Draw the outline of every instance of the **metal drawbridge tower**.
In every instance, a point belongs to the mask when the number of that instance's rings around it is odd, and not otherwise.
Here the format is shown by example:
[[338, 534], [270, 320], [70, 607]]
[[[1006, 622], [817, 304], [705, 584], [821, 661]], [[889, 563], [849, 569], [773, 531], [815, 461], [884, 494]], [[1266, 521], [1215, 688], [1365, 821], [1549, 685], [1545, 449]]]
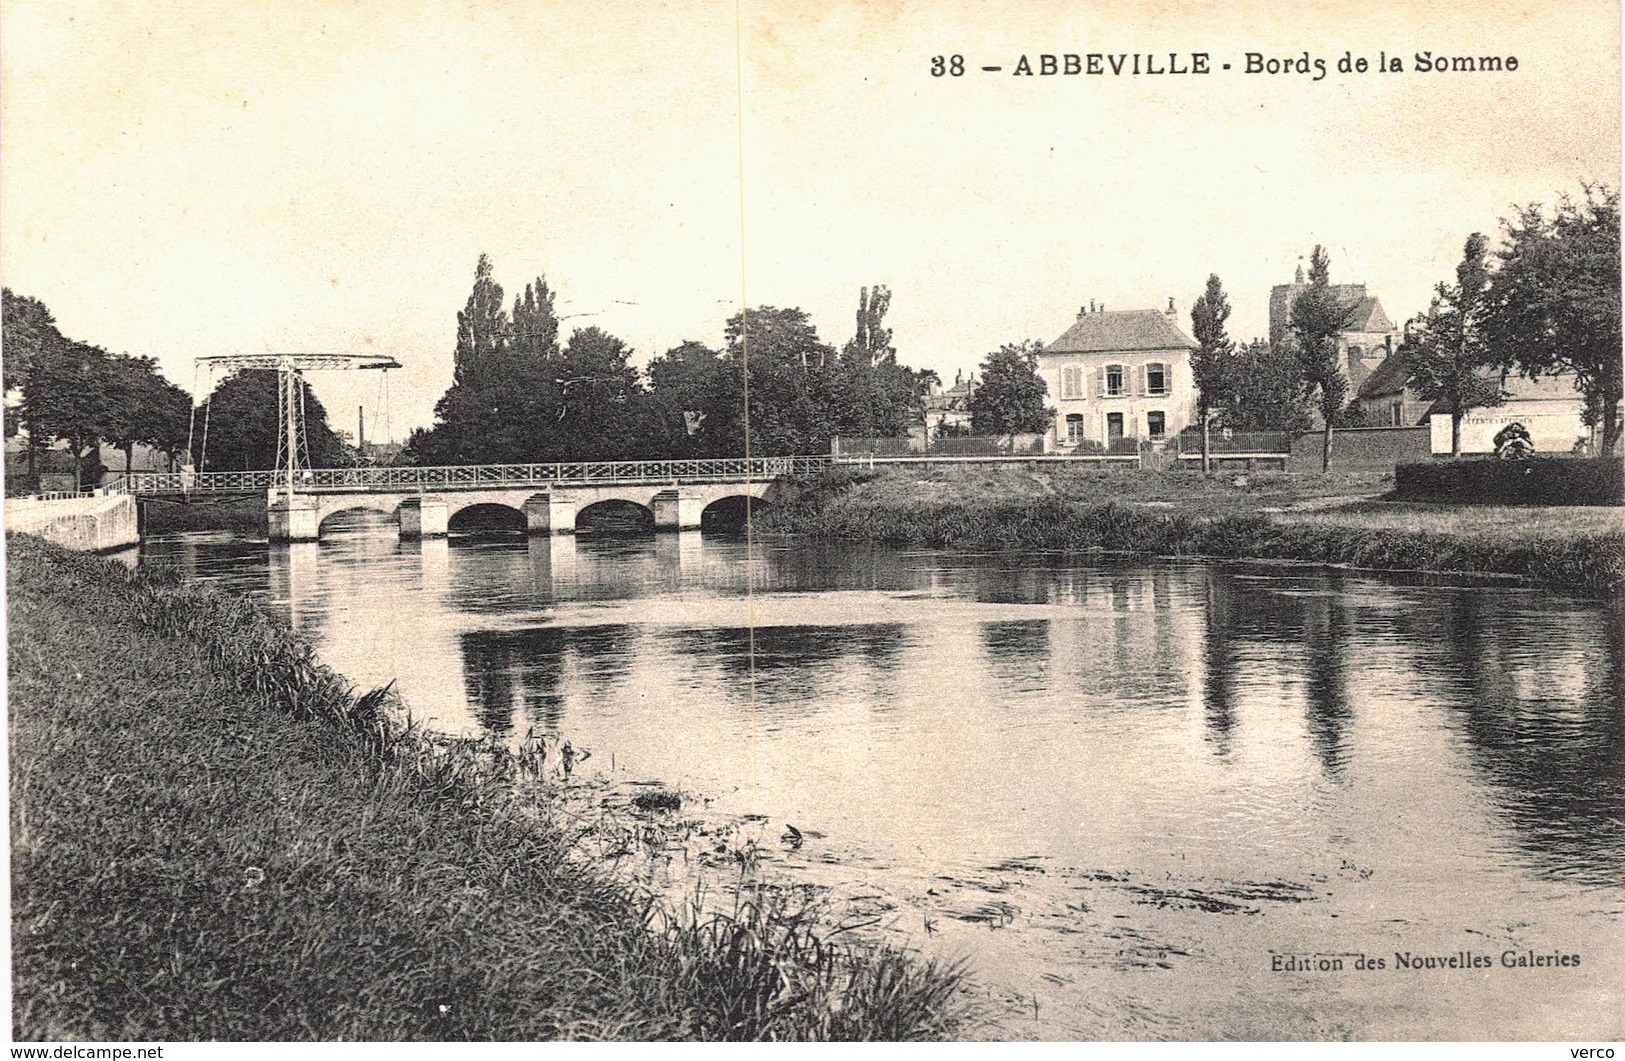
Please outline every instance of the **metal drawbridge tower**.
[[305, 373], [314, 370], [387, 370], [402, 367], [393, 358], [381, 355], [322, 353], [284, 353], [280, 354], [236, 354], [199, 357], [195, 360], [199, 370], [223, 371], [222, 380], [244, 370], [276, 370], [278, 375], [277, 421], [278, 429], [273, 496], [280, 494], [284, 505], [291, 507], [294, 494], [299, 483], [311, 469], [305, 414]]

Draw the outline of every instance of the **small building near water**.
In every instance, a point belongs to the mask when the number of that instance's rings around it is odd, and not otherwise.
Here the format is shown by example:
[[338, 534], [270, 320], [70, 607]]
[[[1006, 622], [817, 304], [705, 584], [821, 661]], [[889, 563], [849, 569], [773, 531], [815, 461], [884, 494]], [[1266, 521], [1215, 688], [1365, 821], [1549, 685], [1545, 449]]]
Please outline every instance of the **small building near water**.
[[[1528, 432], [1537, 453], [1570, 454], [1592, 443], [1594, 432], [1582, 422], [1584, 404], [1572, 374], [1564, 373], [1533, 379], [1510, 375], [1499, 381], [1504, 400], [1501, 405], [1473, 409], [1462, 419], [1461, 450], [1463, 454], [1493, 454], [1495, 436], [1507, 425], [1520, 422]], [[1412, 386], [1411, 370], [1402, 347], [1384, 360], [1361, 384], [1355, 402], [1367, 427], [1406, 427], [1425, 424], [1431, 431], [1431, 452], [1436, 455], [1451, 454], [1451, 417], [1441, 404], [1424, 399]]]
[[[1494, 437], [1505, 427], [1514, 422], [1521, 423], [1528, 432], [1536, 454], [1570, 454], [1592, 446], [1595, 432], [1583, 423], [1584, 400], [1576, 388], [1573, 374], [1563, 373], [1533, 379], [1509, 375], [1502, 383], [1503, 405], [1473, 409], [1463, 418], [1461, 429], [1461, 450], [1463, 454], [1486, 454], [1495, 452]], [[1451, 416], [1434, 405], [1427, 420], [1432, 430], [1432, 451], [1436, 454], [1451, 453]]]

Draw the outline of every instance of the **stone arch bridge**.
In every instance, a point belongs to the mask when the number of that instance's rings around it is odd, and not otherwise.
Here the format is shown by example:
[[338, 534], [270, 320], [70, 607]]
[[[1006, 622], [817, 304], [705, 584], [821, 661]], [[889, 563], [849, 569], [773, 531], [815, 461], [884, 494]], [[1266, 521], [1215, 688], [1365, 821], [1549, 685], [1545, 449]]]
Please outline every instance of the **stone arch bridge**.
[[629, 502], [652, 512], [657, 530], [698, 529], [704, 509], [731, 497], [775, 501], [785, 494], [784, 478], [828, 466], [833, 458], [822, 456], [626, 462], [583, 462], [568, 464], [316, 469], [302, 474], [291, 493], [276, 481], [277, 472], [134, 473], [122, 478], [123, 489], [138, 496], [173, 500], [267, 493], [270, 538], [274, 541], [317, 540], [323, 522], [341, 511], [370, 510], [397, 517], [403, 538], [444, 537], [455, 514], [478, 505], [498, 505], [521, 513], [529, 534], [572, 534], [580, 511], [605, 501]]

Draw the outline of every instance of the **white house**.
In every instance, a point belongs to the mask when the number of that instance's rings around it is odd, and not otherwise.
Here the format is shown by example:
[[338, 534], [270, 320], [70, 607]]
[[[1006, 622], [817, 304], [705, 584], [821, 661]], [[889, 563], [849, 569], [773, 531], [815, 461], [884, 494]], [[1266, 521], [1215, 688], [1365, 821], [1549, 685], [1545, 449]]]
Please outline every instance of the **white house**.
[[1194, 421], [1196, 392], [1188, 355], [1198, 345], [1179, 328], [1172, 298], [1167, 310], [1106, 311], [1092, 306], [1081, 308], [1075, 323], [1038, 355], [1038, 366], [1056, 411], [1056, 441], [1059, 450], [1124, 449], [1133, 442], [1171, 438]]

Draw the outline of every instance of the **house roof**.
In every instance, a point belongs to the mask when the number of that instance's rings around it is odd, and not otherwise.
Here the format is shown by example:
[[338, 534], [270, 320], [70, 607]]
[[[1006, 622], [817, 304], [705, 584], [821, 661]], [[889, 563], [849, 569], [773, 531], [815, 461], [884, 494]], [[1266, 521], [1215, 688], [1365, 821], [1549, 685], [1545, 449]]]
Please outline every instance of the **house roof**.
[[[1534, 378], [1508, 374], [1501, 383], [1501, 391], [1505, 403], [1502, 407], [1528, 401], [1566, 401], [1580, 404], [1584, 399], [1575, 386], [1576, 378], [1573, 373], [1562, 372]], [[1444, 411], [1444, 403], [1441, 399], [1430, 407], [1429, 413]], [[1485, 378], [1495, 379], [1494, 374]]]
[[1407, 358], [1402, 351], [1395, 351], [1385, 358], [1365, 379], [1360, 385], [1357, 397], [1363, 399], [1371, 399], [1402, 392], [1408, 383], [1410, 376], [1410, 366]]
[[1383, 333], [1395, 331], [1395, 327], [1382, 308], [1378, 299], [1373, 296], [1361, 298], [1356, 304], [1349, 323], [1343, 331], [1347, 332], [1368, 333]]
[[1136, 310], [1132, 311], [1098, 311], [1081, 315], [1067, 331], [1043, 349], [1045, 353], [1082, 353], [1193, 349], [1198, 345], [1182, 332], [1163, 312], [1156, 310]]

